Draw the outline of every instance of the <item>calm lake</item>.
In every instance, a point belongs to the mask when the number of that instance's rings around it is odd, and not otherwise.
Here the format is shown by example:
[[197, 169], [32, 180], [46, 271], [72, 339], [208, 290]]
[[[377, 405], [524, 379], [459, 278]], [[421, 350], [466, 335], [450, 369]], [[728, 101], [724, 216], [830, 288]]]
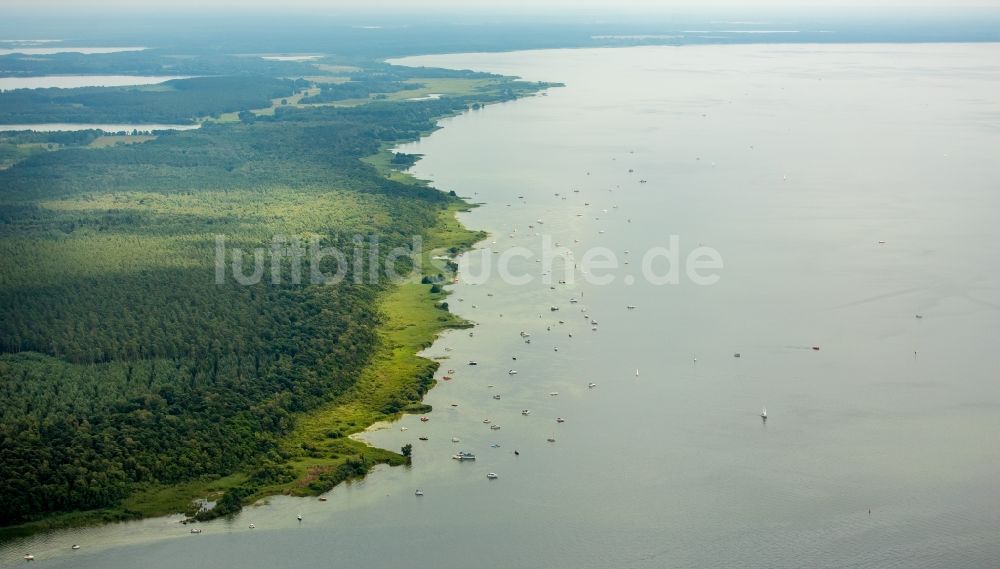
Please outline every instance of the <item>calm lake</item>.
[[[569, 50], [408, 58], [405, 64], [477, 69], [567, 84], [542, 96], [495, 105], [443, 121], [443, 129], [401, 151], [425, 154], [413, 172], [484, 205], [461, 216], [466, 225], [492, 234], [471, 256], [449, 305], [479, 327], [445, 335], [427, 352], [455, 377], [431, 390], [429, 423], [412, 416], [366, 437], [387, 449], [414, 444], [413, 467], [378, 470], [364, 481], [337, 488], [323, 501], [277, 497], [192, 535], [173, 518], [44, 534], [0, 546], [0, 564], [15, 565], [29, 550], [46, 567], [100, 568], [247, 567], [468, 568], [856, 567], [985, 567], [1000, 560], [1000, 447], [994, 442], [1000, 430], [1000, 248], [1000, 160], [1000, 45], [768, 45]], [[713, 248], [725, 263], [714, 285], [698, 285], [682, 269], [677, 284], [653, 284], [642, 273], [651, 251], [676, 251], [680, 262], [699, 247]], [[552, 277], [535, 258], [492, 254], [518, 247], [539, 256], [545, 237], [571, 250], [573, 263], [601, 247], [617, 258], [618, 267]], [[502, 259], [526, 285], [495, 276]], [[478, 461], [461, 463], [449, 458], [460, 449], [477, 453]], [[661, 276], [670, 269], [660, 256], [647, 269]], [[489, 265], [494, 276], [473, 284]]]
[[52, 76], [20, 77], [0, 77], [0, 91], [5, 91], [17, 89], [58, 88], [101, 87], [132, 86], [158, 84], [171, 80], [189, 78], [184, 76], [140, 76], [118, 75], [54, 75]]
[[[142, 51], [146, 49], [145, 47], [81, 47], [65, 46], [43, 47], [34, 47], [34, 43], [29, 47], [24, 47], [0, 48], [0, 56], [13, 54], [26, 55], [51, 55], [61, 53], [102, 54], [135, 51]], [[17, 42], [7, 41], [0, 44], [1, 45], [10, 45]], [[52, 42], [57, 42], [60, 40], [42, 40], [47, 43]]]
[[138, 131], [144, 133], [160, 130], [189, 130], [200, 128], [201, 124], [185, 125], [159, 124], [106, 124], [74, 123], [44, 123], [42, 124], [0, 124], [0, 131], [10, 131], [31, 130], [40, 132], [95, 130], [100, 130], [113, 133]]

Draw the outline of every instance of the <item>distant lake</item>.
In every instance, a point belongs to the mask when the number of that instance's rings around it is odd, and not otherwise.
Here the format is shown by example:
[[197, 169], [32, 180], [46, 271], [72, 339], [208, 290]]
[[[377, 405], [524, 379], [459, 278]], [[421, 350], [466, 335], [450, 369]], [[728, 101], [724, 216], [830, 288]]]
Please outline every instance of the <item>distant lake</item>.
[[0, 78], [0, 91], [20, 89], [53, 88], [106, 87], [149, 85], [162, 83], [171, 80], [189, 78], [185, 76], [141, 76], [119, 75], [53, 75], [51, 76], [23, 77], [10, 77]]
[[47, 123], [45, 124], [0, 124], [0, 131], [13, 131], [30, 130], [40, 132], [73, 131], [90, 130], [94, 129], [109, 132], [130, 132], [135, 130], [143, 133], [161, 130], [191, 130], [200, 128], [201, 124], [185, 125], [163, 124], [94, 124], [72, 123]]
[[61, 47], [28, 47], [6, 48], [0, 49], [0, 56], [13, 54], [34, 55], [50, 55], [60, 53], [103, 54], [132, 51], [141, 51], [148, 48], [142, 47], [77, 47], [63, 46]]
[[323, 57], [323, 55], [311, 54], [289, 54], [287, 55], [278, 55], [262, 56], [262, 59], [272, 61], [289, 61], [293, 62], [298, 61], [309, 61], [318, 59]]

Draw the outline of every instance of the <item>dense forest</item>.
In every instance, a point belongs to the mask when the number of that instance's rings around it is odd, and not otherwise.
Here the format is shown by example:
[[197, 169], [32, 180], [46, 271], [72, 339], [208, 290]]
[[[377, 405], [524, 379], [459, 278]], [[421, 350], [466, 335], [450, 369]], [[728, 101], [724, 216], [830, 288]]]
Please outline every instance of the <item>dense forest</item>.
[[[302, 80], [241, 77], [172, 82], [167, 91], [75, 89], [30, 95], [53, 102], [37, 105], [51, 110], [75, 100], [107, 113], [131, 112], [130, 98], [154, 97], [133, 107], [145, 119], [240, 107], [244, 121], [206, 123], [198, 130], [161, 132], [144, 143], [93, 147], [101, 133], [2, 133], [0, 148], [38, 148], [0, 171], [0, 525], [16, 524], [61, 512], [117, 507], [139, 489], [244, 471], [254, 480], [273, 480], [287, 457], [278, 441], [294, 427], [297, 414], [327, 403], [353, 385], [372, 356], [381, 317], [376, 302], [390, 284], [381, 272], [373, 279], [354, 279], [354, 263], [345, 266], [347, 278], [335, 285], [293, 284], [288, 260], [279, 266], [280, 283], [265, 278], [259, 284], [215, 283], [215, 238], [223, 234], [229, 247], [270, 249], [273, 236], [322, 237], [322, 244], [381, 258], [394, 246], [408, 247], [412, 237], [429, 231], [457, 199], [425, 185], [399, 182], [362, 160], [388, 145], [430, 131], [439, 117], [537, 89], [538, 85], [502, 80], [495, 89], [425, 101], [377, 101], [350, 107], [287, 105], [259, 114], [245, 112], [272, 97], [302, 86]], [[224, 497], [229, 510], [254, 491], [245, 485]], [[349, 476], [365, 467], [349, 461], [334, 476]], [[374, 64], [372, 81], [384, 81], [385, 67]], [[2, 107], [9, 117], [24, 120], [4, 99]], [[368, 235], [380, 240], [377, 251], [368, 244]]]
[[242, 76], [204, 77], [171, 80], [157, 85], [133, 87], [111, 87], [22, 89], [0, 92], [0, 123], [24, 124], [54, 122], [85, 123], [191, 123], [195, 117], [216, 117], [224, 113], [269, 106], [272, 99], [289, 96], [309, 83], [302, 81], [243, 75]]

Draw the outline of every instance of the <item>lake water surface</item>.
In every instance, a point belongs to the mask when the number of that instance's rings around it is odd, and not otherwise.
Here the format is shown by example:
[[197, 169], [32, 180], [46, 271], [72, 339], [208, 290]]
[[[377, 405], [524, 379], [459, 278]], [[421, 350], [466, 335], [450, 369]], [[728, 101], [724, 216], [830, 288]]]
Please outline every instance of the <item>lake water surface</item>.
[[189, 130], [200, 128], [200, 124], [187, 125], [165, 124], [129, 124], [53, 123], [40, 123], [38, 124], [0, 124], [0, 131], [11, 131], [32, 130], [38, 132], [46, 132], [92, 130], [100, 130], [111, 133], [140, 131], [142, 134], [160, 130]]
[[[482, 247], [540, 252], [544, 236], [571, 249], [575, 263], [600, 246], [617, 256], [619, 267], [543, 284], [543, 264], [530, 257], [510, 260], [510, 272], [533, 277], [527, 285], [471, 278], [504, 255], [473, 254], [449, 302], [454, 311], [480, 324], [475, 330], [445, 334], [427, 353], [455, 372], [429, 393], [430, 422], [411, 416], [367, 438], [390, 449], [414, 443], [413, 467], [378, 470], [366, 480], [334, 489], [327, 502], [277, 497], [191, 536], [174, 518], [45, 534], [5, 545], [0, 562], [13, 565], [29, 550], [46, 566], [106, 569], [188, 567], [528, 568], [797, 567], [985, 567], [1000, 560], [1000, 447], [994, 442], [1000, 430], [1000, 248], [1000, 161], [1000, 45], [756, 46], [569, 50], [408, 58], [406, 64], [468, 68], [567, 83], [543, 96], [489, 107], [443, 121], [443, 129], [401, 150], [424, 154], [414, 173], [485, 205], [461, 216], [465, 225], [492, 233]], [[642, 258], [655, 247], [678, 250], [680, 260], [701, 245], [715, 249], [725, 262], [716, 285], [700, 286], [682, 273], [677, 284], [655, 285], [643, 277]], [[459, 463], [449, 457], [461, 448], [478, 453], [475, 463]], [[602, 273], [614, 277], [610, 284], [589, 283]]]
[[[135, 51], [142, 51], [146, 49], [145, 47], [81, 47], [65, 46], [43, 47], [36, 47], [37, 44], [26, 44], [26, 46], [7, 48], [0, 48], [0, 56], [13, 54], [24, 55], [50, 55], [62, 53], [101, 54]], [[60, 40], [43, 40], [47, 43], [52, 42], [57, 42]], [[4, 42], [4, 44], [9, 45], [15, 42]]]
[[53, 75], [51, 76], [19, 77], [0, 77], [0, 91], [5, 91], [17, 89], [56, 88], [105, 87], [151, 85], [165, 82], [171, 80], [189, 78], [185, 76], [142, 76], [120, 75]]

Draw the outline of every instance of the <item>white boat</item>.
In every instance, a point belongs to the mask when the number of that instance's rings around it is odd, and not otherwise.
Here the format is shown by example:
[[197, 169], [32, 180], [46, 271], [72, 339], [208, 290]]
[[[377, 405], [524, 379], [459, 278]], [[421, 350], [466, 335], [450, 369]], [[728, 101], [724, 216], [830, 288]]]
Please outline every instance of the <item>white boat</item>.
[[461, 461], [472, 460], [476, 460], [475, 454], [463, 451], [459, 451], [458, 453], [452, 456], [453, 459]]
[[494, 425], [496, 424], [492, 425], [491, 425], [490, 429], [493, 430], [500, 430], [501, 427], [498, 425]]
[[638, 377], [639, 375], [639, 371], [638, 367], [635, 371], [635, 376]]
[[194, 528], [190, 530], [191, 535], [192, 534], [198, 534], [202, 533], [202, 530], [198, 528]]
[[550, 396], [557, 396], [558, 394], [558, 392], [554, 391], [549, 393]]
[[415, 492], [415, 496], [423, 496], [424, 494], [422, 490], [418, 489]]
[[491, 472], [487, 474], [487, 478], [491, 480], [494, 480], [498, 478], [498, 475], [492, 472]]
[[566, 421], [560, 417], [559, 416], [556, 420], [557, 423], [562, 423]]
[[255, 524], [251, 523], [249, 525], [249, 529], [255, 529]]
[[75, 544], [70, 548], [73, 550], [78, 550], [82, 547], [80, 545], [76, 544]]
[[508, 372], [509, 375], [515, 375], [518, 373], [517, 370], [510, 369]]
[[487, 418], [483, 420], [484, 425], [485, 424], [488, 424], [492, 421], [488, 418]]
[[301, 514], [297, 515], [297, 520], [301, 522], [303, 518]]
[[526, 416], [530, 414], [530, 411], [526, 409], [525, 409], [521, 411], [521, 414], [524, 416]]
[[596, 387], [597, 384], [592, 382], [591, 381], [588, 385], [588, 388], [592, 388]]
[[33, 555], [29, 554], [25, 554], [23, 558], [27, 561], [32, 561], [35, 559]]
[[499, 400], [501, 399], [501, 395], [500, 394], [497, 394], [493, 395], [493, 397], [494, 400]]
[[767, 414], [766, 405], [765, 408], [764, 406], [760, 415], [761, 416], [762, 420], [766, 421], [767, 419]]
[[460, 442], [460, 439], [456, 437], [454, 437], [450, 440], [454, 443], [456, 443]]

